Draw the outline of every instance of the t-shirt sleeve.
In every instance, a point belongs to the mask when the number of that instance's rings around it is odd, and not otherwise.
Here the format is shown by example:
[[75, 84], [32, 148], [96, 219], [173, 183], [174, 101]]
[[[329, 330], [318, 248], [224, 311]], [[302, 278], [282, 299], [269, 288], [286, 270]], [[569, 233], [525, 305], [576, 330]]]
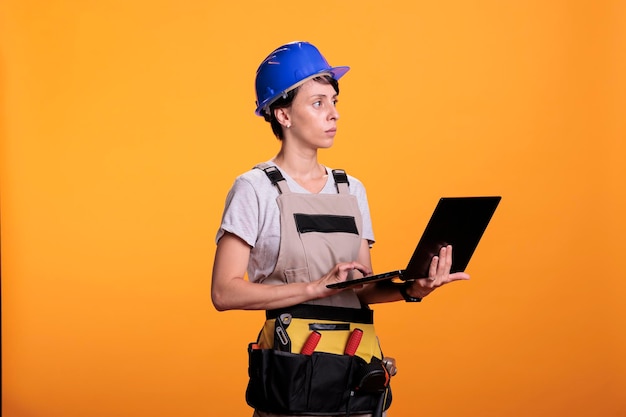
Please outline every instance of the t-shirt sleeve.
[[259, 211], [258, 196], [252, 184], [239, 176], [235, 181], [227, 196], [221, 224], [216, 237], [216, 243], [227, 232], [234, 234], [243, 240], [253, 248], [256, 242], [259, 231]]

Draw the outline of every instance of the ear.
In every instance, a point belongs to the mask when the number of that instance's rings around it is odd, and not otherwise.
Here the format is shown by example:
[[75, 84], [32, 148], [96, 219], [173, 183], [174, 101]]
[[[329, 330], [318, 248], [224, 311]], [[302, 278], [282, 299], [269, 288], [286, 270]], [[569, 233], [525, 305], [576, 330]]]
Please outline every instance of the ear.
[[283, 126], [287, 128], [291, 127], [291, 122], [290, 118], [289, 109], [287, 108], [277, 108], [275, 109], [274, 110], [274, 115], [277, 121]]

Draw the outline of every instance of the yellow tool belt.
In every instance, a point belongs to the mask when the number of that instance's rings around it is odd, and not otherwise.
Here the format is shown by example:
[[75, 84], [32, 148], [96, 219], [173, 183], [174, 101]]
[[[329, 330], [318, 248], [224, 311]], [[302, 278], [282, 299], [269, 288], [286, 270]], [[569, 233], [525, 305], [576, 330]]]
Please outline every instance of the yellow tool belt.
[[[249, 344], [249, 380], [246, 396], [247, 403], [255, 409], [278, 414], [330, 415], [369, 414], [380, 416], [390, 405], [392, 400], [388, 373], [382, 362], [383, 357], [373, 325], [373, 312], [368, 309], [356, 309], [302, 304], [292, 307], [266, 312], [266, 321], [257, 341]], [[316, 341], [308, 351], [302, 351], [313, 333]]]
[[[257, 341], [259, 348], [281, 350], [293, 353], [300, 353], [305, 342], [312, 332], [316, 331], [320, 333], [321, 337], [315, 349], [316, 352], [324, 352], [336, 354], [344, 354], [349, 337], [356, 328], [362, 330], [363, 334], [355, 354], [369, 363], [373, 356], [382, 360], [382, 353], [373, 323], [373, 311], [368, 309], [356, 309], [302, 304], [296, 306], [266, 312], [266, 321]], [[281, 341], [281, 329], [277, 329], [277, 325], [283, 327], [284, 333], [287, 337], [290, 346], [277, 346]]]

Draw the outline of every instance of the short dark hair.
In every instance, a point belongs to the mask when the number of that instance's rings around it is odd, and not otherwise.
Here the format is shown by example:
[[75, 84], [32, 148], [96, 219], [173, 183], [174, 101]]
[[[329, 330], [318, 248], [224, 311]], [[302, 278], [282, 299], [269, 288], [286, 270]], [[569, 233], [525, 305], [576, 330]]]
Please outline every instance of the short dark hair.
[[[299, 86], [280, 97], [270, 105], [268, 110], [263, 113], [264, 119], [270, 123], [273, 133], [279, 140], [283, 140], [284, 137], [283, 132], [283, 126], [279, 123], [274, 114], [275, 109], [290, 107], [299, 89]], [[322, 75], [311, 79], [314, 81], [324, 84], [330, 84], [334, 89], [337, 95], [339, 94], [339, 88], [338, 81], [329, 75]]]

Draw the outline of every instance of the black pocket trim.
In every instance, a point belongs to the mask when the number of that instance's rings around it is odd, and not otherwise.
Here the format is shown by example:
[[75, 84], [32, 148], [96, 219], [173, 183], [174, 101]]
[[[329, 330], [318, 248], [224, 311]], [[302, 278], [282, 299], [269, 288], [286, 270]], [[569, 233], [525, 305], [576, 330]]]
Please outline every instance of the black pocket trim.
[[314, 331], [350, 331], [350, 323], [309, 323], [309, 330]]
[[326, 215], [312, 214], [295, 213], [294, 216], [297, 228], [300, 233], [318, 232], [321, 233], [349, 233], [358, 235], [358, 231], [354, 217], [352, 216]]

